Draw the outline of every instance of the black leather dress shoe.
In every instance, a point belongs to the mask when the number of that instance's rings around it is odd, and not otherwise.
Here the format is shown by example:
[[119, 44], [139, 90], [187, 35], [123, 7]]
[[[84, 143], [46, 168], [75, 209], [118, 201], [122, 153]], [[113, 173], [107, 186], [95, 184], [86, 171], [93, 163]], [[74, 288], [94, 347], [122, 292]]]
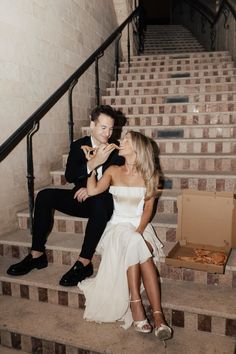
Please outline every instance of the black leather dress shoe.
[[7, 274], [16, 276], [23, 275], [27, 274], [28, 273], [35, 268], [37, 269], [41, 269], [47, 267], [48, 265], [47, 257], [45, 253], [44, 254], [37, 258], [33, 258], [31, 254], [29, 254], [20, 262], [12, 265], [8, 268], [7, 273]]
[[65, 286], [75, 286], [81, 281], [88, 277], [90, 277], [93, 273], [93, 266], [91, 262], [86, 266], [85, 266], [79, 261], [77, 261], [69, 271], [65, 274], [64, 274], [59, 283], [60, 285]]

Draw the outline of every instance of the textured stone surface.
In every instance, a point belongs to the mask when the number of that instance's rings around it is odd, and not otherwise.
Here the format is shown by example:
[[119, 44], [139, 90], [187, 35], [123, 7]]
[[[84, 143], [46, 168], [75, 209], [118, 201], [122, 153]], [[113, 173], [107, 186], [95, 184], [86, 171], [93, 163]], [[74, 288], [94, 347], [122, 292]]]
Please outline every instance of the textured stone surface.
[[[174, 335], [172, 339], [167, 342], [167, 348], [164, 348], [163, 344], [156, 339], [153, 333], [146, 335], [135, 332], [132, 327], [126, 331], [121, 328], [118, 323], [110, 324], [98, 324], [91, 322], [87, 322], [82, 319], [82, 311], [63, 307], [58, 311], [57, 306], [43, 303], [38, 304], [27, 300], [23, 300], [16, 302], [11, 298], [3, 297], [1, 301], [3, 308], [0, 315], [0, 324], [5, 323], [5, 329], [0, 329], [2, 341], [2, 345], [9, 346], [14, 345], [30, 353], [41, 353], [59, 354], [69, 353], [74, 354], [89, 353], [124, 354], [131, 353], [143, 354], [147, 353], [174, 354], [178, 353], [193, 354], [207, 353], [234, 354], [235, 344], [235, 339], [228, 337], [217, 336], [208, 332], [198, 331], [177, 327], [174, 328]], [[27, 309], [23, 313], [22, 308]], [[187, 323], [191, 323], [190, 317]], [[97, 335], [87, 335], [92, 333]]]

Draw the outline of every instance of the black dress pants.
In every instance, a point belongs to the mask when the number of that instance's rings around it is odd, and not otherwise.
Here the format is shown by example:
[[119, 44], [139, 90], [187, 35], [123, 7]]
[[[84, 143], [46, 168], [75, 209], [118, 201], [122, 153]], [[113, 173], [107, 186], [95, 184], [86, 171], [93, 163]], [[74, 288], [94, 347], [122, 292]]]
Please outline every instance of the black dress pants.
[[113, 211], [113, 202], [112, 197], [109, 193], [105, 192], [96, 196], [90, 197], [83, 202], [79, 203], [77, 199], [74, 199], [74, 190], [52, 189], [44, 189], [37, 194], [35, 205], [33, 231], [32, 250], [36, 250], [44, 253], [47, 238], [52, 229], [54, 220], [54, 211], [57, 210], [66, 214], [89, 219], [86, 227], [84, 239], [80, 256], [87, 259], [92, 259], [94, 252], [107, 223], [111, 216]]

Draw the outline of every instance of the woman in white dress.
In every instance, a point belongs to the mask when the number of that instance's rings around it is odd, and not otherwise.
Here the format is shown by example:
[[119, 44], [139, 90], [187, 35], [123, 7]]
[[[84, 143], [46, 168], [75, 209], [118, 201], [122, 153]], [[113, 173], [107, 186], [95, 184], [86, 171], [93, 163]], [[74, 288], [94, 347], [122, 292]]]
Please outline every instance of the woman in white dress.
[[162, 245], [149, 222], [153, 211], [154, 200], [157, 194], [159, 179], [158, 171], [155, 166], [154, 141], [138, 132], [129, 131], [121, 142], [119, 154], [125, 158], [125, 164], [121, 166], [112, 166], [107, 169], [100, 180], [96, 181], [96, 171], [92, 172], [87, 184], [88, 195], [92, 196], [101, 193], [109, 188], [109, 192], [113, 195], [114, 205], [114, 212], [101, 238], [96, 250], [101, 256], [101, 262], [96, 277], [87, 279], [78, 284], [79, 288], [83, 291], [86, 299], [84, 318], [90, 321], [103, 322], [113, 322], [119, 320], [124, 321], [123, 328], [128, 328], [133, 324], [135, 330], [144, 333], [149, 333], [153, 330], [146, 317], [141, 298], [141, 293], [144, 287], [152, 309], [155, 335], [161, 340], [169, 339], [172, 334], [171, 328], [166, 324], [161, 307], [160, 291], [156, 267], [154, 263], [162, 254]]

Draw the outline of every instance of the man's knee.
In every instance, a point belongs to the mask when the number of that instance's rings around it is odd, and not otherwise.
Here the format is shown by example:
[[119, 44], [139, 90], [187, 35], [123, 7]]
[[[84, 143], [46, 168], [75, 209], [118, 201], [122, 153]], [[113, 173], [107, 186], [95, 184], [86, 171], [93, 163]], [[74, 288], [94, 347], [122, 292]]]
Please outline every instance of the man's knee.
[[42, 190], [38, 192], [36, 197], [36, 201], [41, 202], [45, 200], [46, 201], [50, 200], [52, 196], [52, 192], [51, 191], [53, 190], [49, 189], [46, 189]]
[[91, 216], [95, 216], [97, 215], [99, 217], [104, 216], [106, 217], [112, 213], [113, 209], [113, 205], [112, 198], [108, 198], [111, 196], [97, 196], [92, 199], [91, 198], [90, 207], [90, 214]]

